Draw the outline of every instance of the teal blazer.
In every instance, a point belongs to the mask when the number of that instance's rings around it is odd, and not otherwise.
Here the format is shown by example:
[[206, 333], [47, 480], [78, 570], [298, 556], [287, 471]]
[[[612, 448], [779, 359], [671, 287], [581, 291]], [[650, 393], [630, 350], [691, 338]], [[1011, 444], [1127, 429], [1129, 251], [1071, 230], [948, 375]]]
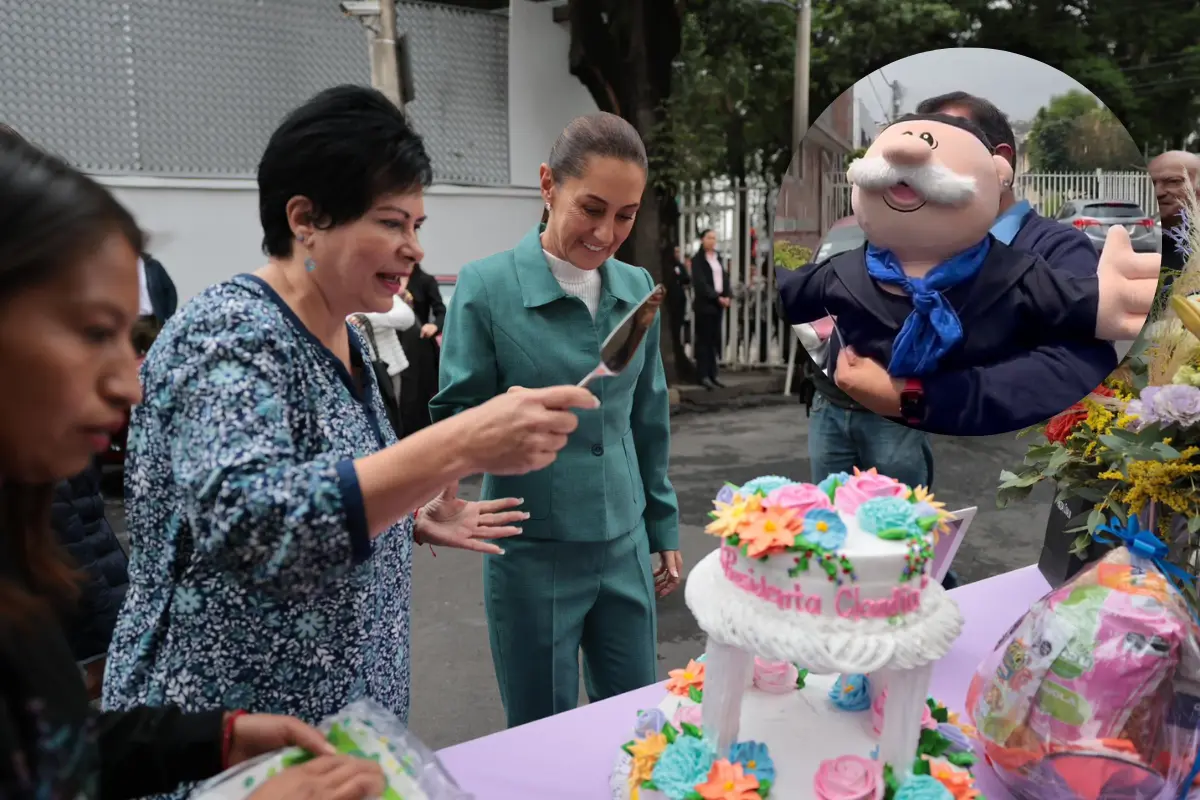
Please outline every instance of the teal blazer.
[[[577, 383], [599, 363], [601, 343], [611, 330], [654, 288], [648, 271], [610, 258], [601, 266], [602, 292], [594, 323], [583, 301], [564, 292], [549, 268], [540, 243], [541, 226], [535, 227], [511, 250], [468, 264], [460, 271], [446, 318], [440, 364], [440, 390], [429, 405], [434, 422], [479, 405], [515, 386], [534, 388]], [[669, 398], [659, 346], [660, 323], [657, 318], [630, 364], [618, 377], [596, 379], [590, 386], [602, 402], [597, 410], [576, 410], [580, 423], [551, 467], [521, 476], [484, 476], [482, 498], [522, 497], [530, 519], [523, 524], [523, 538], [568, 541], [608, 541], [628, 533], [644, 521], [652, 553], [678, 549], [678, 504], [668, 473], [670, 443]]]

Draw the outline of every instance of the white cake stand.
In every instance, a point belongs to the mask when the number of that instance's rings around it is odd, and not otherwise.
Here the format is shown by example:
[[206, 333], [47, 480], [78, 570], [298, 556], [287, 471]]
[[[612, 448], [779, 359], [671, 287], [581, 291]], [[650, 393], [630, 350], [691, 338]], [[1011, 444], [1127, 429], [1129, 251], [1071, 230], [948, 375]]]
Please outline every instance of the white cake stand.
[[783, 609], [733, 586], [724, 576], [717, 552], [711, 553], [694, 567], [685, 585], [686, 604], [707, 636], [704, 695], [701, 711], [704, 737], [713, 743], [719, 758], [727, 758], [737, 738], [744, 691], [751, 683], [755, 656], [776, 661], [791, 661], [815, 674], [854, 673], [871, 675], [873, 695], [887, 688], [879, 755], [881, 763], [890, 764], [898, 780], [907, 779], [916, 756], [933, 663], [946, 655], [961, 632], [963, 619], [957, 606], [941, 586], [930, 580], [922, 591], [920, 611], [906, 615], [899, 625], [883, 619], [846, 620]]

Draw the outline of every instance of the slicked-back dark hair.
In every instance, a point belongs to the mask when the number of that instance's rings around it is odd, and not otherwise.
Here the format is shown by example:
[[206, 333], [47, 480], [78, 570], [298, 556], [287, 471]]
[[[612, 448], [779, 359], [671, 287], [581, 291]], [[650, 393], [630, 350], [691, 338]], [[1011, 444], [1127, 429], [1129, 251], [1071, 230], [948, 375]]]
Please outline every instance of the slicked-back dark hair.
[[293, 197], [306, 197], [313, 205], [313, 225], [324, 230], [360, 219], [382, 194], [405, 193], [429, 187], [433, 179], [431, 163], [421, 137], [413, 130], [403, 112], [377, 90], [356, 85], [343, 85], [324, 90], [290, 113], [271, 136], [258, 167], [260, 219], [263, 229], [263, 249], [266, 255], [282, 258], [291, 256], [294, 238], [287, 216], [286, 206]]
[[1014, 133], [1007, 117], [999, 108], [986, 99], [961, 91], [956, 91], [923, 100], [917, 107], [916, 112], [920, 114], [935, 114], [956, 106], [966, 111], [971, 119], [984, 133], [993, 146], [1006, 145], [1010, 148], [1011, 155], [1007, 158], [1015, 168], [1016, 145]]
[[[644, 171], [648, 171], [648, 160], [644, 143], [636, 130], [630, 123], [619, 116], [609, 113], [602, 112], [574, 118], [558, 137], [552, 147], [547, 162], [556, 185], [560, 185], [564, 180], [581, 177], [586, 169], [588, 159], [594, 156], [616, 159], [637, 165]], [[548, 218], [548, 212], [543, 212], [543, 224]]]

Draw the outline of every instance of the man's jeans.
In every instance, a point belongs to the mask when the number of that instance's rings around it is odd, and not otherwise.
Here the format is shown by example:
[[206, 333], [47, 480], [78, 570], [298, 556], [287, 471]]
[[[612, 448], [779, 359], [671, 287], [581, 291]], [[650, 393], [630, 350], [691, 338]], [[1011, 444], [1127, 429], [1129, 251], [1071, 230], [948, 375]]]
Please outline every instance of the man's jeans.
[[879, 473], [893, 478], [909, 486], [931, 486], [933, 475], [933, 457], [927, 434], [896, 423], [865, 410], [848, 410], [831, 404], [819, 391], [814, 398], [809, 423], [809, 450], [813, 481], [818, 482], [831, 473], [852, 472], [854, 467], [865, 470], [875, 467]]

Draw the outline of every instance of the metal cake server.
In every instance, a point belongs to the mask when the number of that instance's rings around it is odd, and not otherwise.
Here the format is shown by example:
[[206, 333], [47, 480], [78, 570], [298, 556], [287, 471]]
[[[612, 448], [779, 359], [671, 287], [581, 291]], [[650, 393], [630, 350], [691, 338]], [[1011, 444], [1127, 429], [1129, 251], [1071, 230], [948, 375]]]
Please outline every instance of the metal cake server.
[[665, 297], [665, 287], [659, 284], [631, 311], [624, 318], [606, 338], [601, 347], [601, 359], [597, 367], [579, 382], [578, 387], [586, 387], [596, 378], [613, 377], [619, 375], [631, 361], [645, 335], [652, 324]]

